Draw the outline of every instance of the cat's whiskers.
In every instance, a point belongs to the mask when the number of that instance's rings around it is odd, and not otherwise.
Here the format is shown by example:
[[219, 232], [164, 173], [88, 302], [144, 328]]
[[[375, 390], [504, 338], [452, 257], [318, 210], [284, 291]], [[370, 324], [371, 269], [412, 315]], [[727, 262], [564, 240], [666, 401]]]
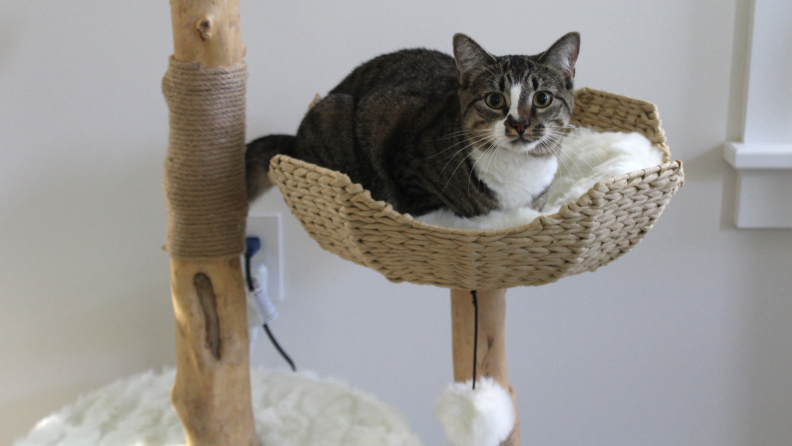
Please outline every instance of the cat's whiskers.
[[[496, 147], [489, 159], [486, 170], [490, 171], [491, 164], [493, 159], [497, 157], [499, 159], [503, 152], [502, 150], [498, 150], [499, 148], [500, 147]], [[479, 176], [479, 186], [480, 188], [481, 179]]]
[[[461, 165], [465, 163], [465, 161], [477, 150], [481, 148], [479, 147], [472, 149], [468, 154], [457, 166], [449, 177], [449, 178], [442, 190], [441, 193], [444, 192], [454, 175]], [[490, 136], [483, 144], [490, 144], [495, 136]], [[439, 180], [439, 175], [438, 178]]]
[[[550, 150], [563, 165], [565, 170], [569, 171], [569, 165], [565, 159], [560, 156], [560, 142], [554, 141], [552, 137], [548, 137], [547, 140], [543, 139], [540, 144], [542, 144]], [[574, 164], [581, 174], [582, 176], [582, 172], [578, 166]], [[555, 143], [551, 146], [550, 143]]]
[[[467, 188], [468, 196], [470, 196], [470, 183], [477, 164], [488, 156], [492, 152], [497, 152], [499, 148], [496, 141], [490, 143], [485, 150], [481, 157], [478, 158], [474, 163], [469, 174]], [[479, 176], [479, 186], [481, 181]]]
[[[439, 179], [443, 172], [453, 159], [457, 155], [466, 149], [474, 145], [483, 141], [488, 142], [491, 137], [493, 136], [489, 135], [485, 135], [484, 137], [481, 137], [462, 148], [450, 156], [445, 166], [441, 170], [438, 175], [435, 181], [439, 180]], [[465, 159], [472, 154], [474, 150], [478, 150], [475, 147], [471, 152], [471, 153], [466, 156]], [[454, 172], [455, 174], [456, 168]]]
[[[473, 138], [480, 138], [483, 136], [487, 136], [490, 130], [475, 130], [475, 132], [480, 134], [474, 134], [472, 138], [467, 136], [463, 137], [460, 141], [437, 153], [428, 157], [424, 158], [424, 161], [434, 157], [442, 154], [450, 150], [455, 146], [468, 142]], [[452, 154], [451, 157], [452, 158], [459, 152], [455, 152], [457, 153]]]
[[[558, 157], [559, 160], [564, 167], [564, 168], [566, 171], [570, 171], [569, 165], [567, 161], [564, 159], [560, 157]], [[575, 166], [579, 171], [580, 171], [579, 167]], [[581, 173], [582, 175], [582, 172]]]
[[424, 141], [430, 142], [439, 141], [456, 137], [462, 135], [480, 133], [484, 133], [490, 130], [484, 129], [460, 129], [442, 137], [434, 139], [425, 139]]
[[[562, 144], [563, 138], [557, 135], [548, 134], [546, 139], [547, 143], [545, 145], [564, 165], [567, 170], [569, 170], [569, 165], [561, 154], [562, 154]], [[578, 170], [582, 175], [582, 170], [575, 164], [573, 159], [569, 159]]]
[[591, 164], [586, 160], [579, 157], [562, 156], [560, 152], [561, 150], [560, 142], [558, 146], [559, 153], [558, 157], [564, 164], [568, 172], [569, 170], [569, 164], [565, 163], [568, 161], [576, 168], [581, 176], [585, 175], [579, 165], [577, 161], [581, 159], [591, 168], [592, 168]]
[[[550, 136], [558, 141], [559, 151], [558, 156], [562, 159], [561, 150], [561, 144], [564, 143], [565, 147], [571, 149], [571, 154], [578, 155], [584, 152], [597, 158], [600, 165], [603, 161], [597, 153], [593, 153], [587, 150], [587, 148], [578, 143], [578, 142], [574, 137], [570, 137], [569, 135], [554, 134]], [[594, 165], [593, 167], [584, 156], [563, 156], [564, 158], [568, 158], [577, 165], [577, 160], [581, 160], [588, 165], [589, 169], [594, 169]], [[579, 166], [578, 169], [580, 171]]]
[[[486, 137], [482, 137], [477, 140], [458, 150], [451, 155], [446, 163], [437, 175], [434, 181], [438, 181], [448, 166], [455, 157], [469, 147], [475, 144], [483, 143], [485, 144], [489, 142], [491, 135]], [[466, 161], [464, 160], [474, 152], [472, 151], [479, 150], [475, 146], [468, 154], [460, 163], [460, 165]], [[456, 169], [459, 169], [459, 165], [455, 168], [448, 180], [450, 182], [455, 172], [456, 174]], [[448, 186], [448, 183], [445, 184]], [[445, 190], [445, 187], [442, 188]]]
[[[564, 142], [573, 149], [575, 149], [571, 151], [576, 155], [586, 152], [589, 155], [593, 155], [597, 160], [600, 164], [604, 162], [598, 153], [594, 152], [590, 152], [587, 148], [579, 143], [581, 137], [578, 135], [572, 134], [562, 131], [564, 130], [558, 131], [559, 128], [549, 127], [548, 126], [548, 130], [558, 137], [559, 135]], [[588, 167], [591, 167], [590, 163]]]
[[[488, 156], [488, 160], [491, 161], [487, 165], [487, 169], [484, 170], [488, 170], [490, 165], [492, 159], [495, 155], [499, 151], [497, 145], [496, 145], [492, 147], [487, 149], [482, 157], [482, 159], [483, 159]], [[482, 181], [480, 176], [477, 176], [478, 180], [478, 184], [480, 188], [481, 185], [481, 181]], [[469, 183], [471, 177], [473, 172], [472, 171], [469, 177]], [[468, 194], [469, 192], [469, 184], [468, 186]], [[475, 163], [474, 166], [475, 168]]]

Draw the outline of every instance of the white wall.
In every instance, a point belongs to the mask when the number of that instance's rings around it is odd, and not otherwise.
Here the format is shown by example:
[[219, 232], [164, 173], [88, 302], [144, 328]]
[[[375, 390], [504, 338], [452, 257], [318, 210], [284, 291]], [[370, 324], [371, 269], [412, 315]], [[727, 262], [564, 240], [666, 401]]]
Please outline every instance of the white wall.
[[[792, 230], [734, 230], [721, 198], [733, 192], [733, 179], [720, 156], [720, 146], [742, 120], [747, 0], [632, 1], [477, 2], [456, 0], [383, 2], [243, 1], [243, 32], [249, 65], [248, 130], [250, 137], [272, 132], [293, 132], [315, 92], [325, 93], [355, 65], [385, 51], [418, 45], [449, 51], [452, 33], [467, 32], [496, 54], [539, 52], [568, 30], [579, 30], [583, 39], [576, 83], [656, 102], [675, 157], [684, 161], [688, 180], [647, 239], [630, 254], [603, 269], [539, 288], [519, 288], [508, 292], [507, 351], [510, 378], [518, 395], [524, 445], [779, 445], [792, 443], [792, 283]], [[160, 179], [167, 135], [167, 110], [158, 88], [172, 45], [167, 1], [138, 2], [5, 0], [0, 6], [0, 352], [0, 444], [22, 435], [39, 419], [82, 393], [129, 374], [174, 363], [167, 256], [160, 250], [166, 219]], [[398, 407], [427, 444], [443, 444], [441, 429], [430, 417], [436, 396], [452, 378], [448, 292], [430, 287], [390, 284], [376, 273], [321, 251], [290, 214], [275, 191], [258, 202], [254, 209], [284, 213], [286, 300], [273, 329], [301, 367], [342, 378]], [[270, 367], [283, 365], [264, 344], [255, 359]]]
[[771, 143], [792, 144], [792, 86], [788, 83], [792, 72], [792, 51], [789, 46], [792, 41], [792, 28], [788, 27], [792, 12], [792, 2], [781, 0], [756, 0], [754, 7], [754, 23], [752, 29], [748, 91], [746, 107], [745, 143]]

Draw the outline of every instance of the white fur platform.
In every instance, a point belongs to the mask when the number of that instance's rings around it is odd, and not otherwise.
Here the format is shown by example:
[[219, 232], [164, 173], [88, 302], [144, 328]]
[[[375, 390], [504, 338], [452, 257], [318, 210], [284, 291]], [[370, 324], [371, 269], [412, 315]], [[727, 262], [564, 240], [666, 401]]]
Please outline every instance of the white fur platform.
[[435, 211], [416, 218], [422, 221], [433, 225], [466, 229], [501, 229], [531, 223], [537, 216], [555, 214], [562, 205], [578, 199], [599, 181], [662, 164], [662, 153], [654, 147], [648, 139], [639, 133], [598, 132], [584, 128], [577, 128], [572, 130], [564, 140], [559, 161], [559, 167], [550, 190], [548, 200], [544, 210], [540, 213], [530, 208], [518, 208], [506, 211], [494, 211], [489, 214], [468, 219], [455, 216], [452, 212], [445, 210]]
[[[422, 443], [411, 431], [399, 413], [368, 395], [351, 389], [340, 381], [313, 378], [302, 373], [276, 372], [254, 369], [251, 372], [252, 396], [256, 429], [261, 444], [285, 446], [418, 446]], [[160, 374], [148, 372], [117, 381], [97, 391], [81, 396], [76, 402], [41, 420], [26, 438], [16, 441], [13, 446], [159, 446], [184, 445], [185, 439], [180, 422], [170, 405], [169, 392], [175, 377], [175, 370], [167, 370]]]
[[472, 380], [464, 383], [456, 382], [449, 385], [439, 398], [436, 405], [435, 416], [442, 425], [445, 431], [447, 440], [454, 446], [497, 446], [509, 436], [515, 424], [515, 416], [514, 404], [509, 392], [491, 378], [487, 377], [476, 380], [476, 390], [472, 390]]

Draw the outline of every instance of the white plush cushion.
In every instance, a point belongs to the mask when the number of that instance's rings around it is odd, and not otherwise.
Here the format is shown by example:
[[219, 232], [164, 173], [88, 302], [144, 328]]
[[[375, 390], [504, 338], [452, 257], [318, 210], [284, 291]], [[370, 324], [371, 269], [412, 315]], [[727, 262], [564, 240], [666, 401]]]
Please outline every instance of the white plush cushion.
[[[251, 371], [252, 393], [256, 430], [262, 445], [295, 446], [418, 446], [422, 443], [411, 431], [399, 413], [370, 396], [350, 388], [344, 383], [329, 379], [317, 379], [306, 374], [255, 369]], [[149, 372], [120, 380], [101, 389], [82, 396], [76, 402], [41, 420], [26, 438], [17, 441], [14, 446], [144, 446], [183, 445], [185, 440], [179, 419], [171, 407], [169, 393], [175, 374], [174, 370], [167, 370], [160, 374]]]
[[662, 163], [662, 153], [643, 135], [636, 133], [600, 132], [585, 128], [574, 128], [564, 140], [559, 161], [559, 167], [549, 192], [548, 200], [543, 211], [539, 212], [527, 207], [492, 212], [486, 215], [470, 218], [457, 217], [450, 210], [438, 210], [416, 218], [433, 225], [465, 229], [502, 229], [530, 223], [540, 215], [556, 214], [561, 206], [571, 201], [576, 201], [598, 182], [617, 176], [656, 166]]

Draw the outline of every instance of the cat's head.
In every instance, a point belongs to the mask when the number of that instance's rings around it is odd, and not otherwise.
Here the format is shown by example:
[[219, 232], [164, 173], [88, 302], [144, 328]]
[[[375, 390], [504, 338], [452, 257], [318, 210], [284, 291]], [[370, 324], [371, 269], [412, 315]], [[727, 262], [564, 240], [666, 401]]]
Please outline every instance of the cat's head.
[[574, 105], [574, 88], [575, 64], [579, 53], [580, 35], [573, 31], [559, 39], [548, 50], [533, 56], [494, 56], [487, 52], [471, 38], [463, 34], [455, 34], [453, 43], [460, 84], [460, 97], [463, 128], [468, 131], [469, 139], [482, 149], [496, 147], [517, 152], [526, 152], [541, 156], [551, 155], [570, 119]]

